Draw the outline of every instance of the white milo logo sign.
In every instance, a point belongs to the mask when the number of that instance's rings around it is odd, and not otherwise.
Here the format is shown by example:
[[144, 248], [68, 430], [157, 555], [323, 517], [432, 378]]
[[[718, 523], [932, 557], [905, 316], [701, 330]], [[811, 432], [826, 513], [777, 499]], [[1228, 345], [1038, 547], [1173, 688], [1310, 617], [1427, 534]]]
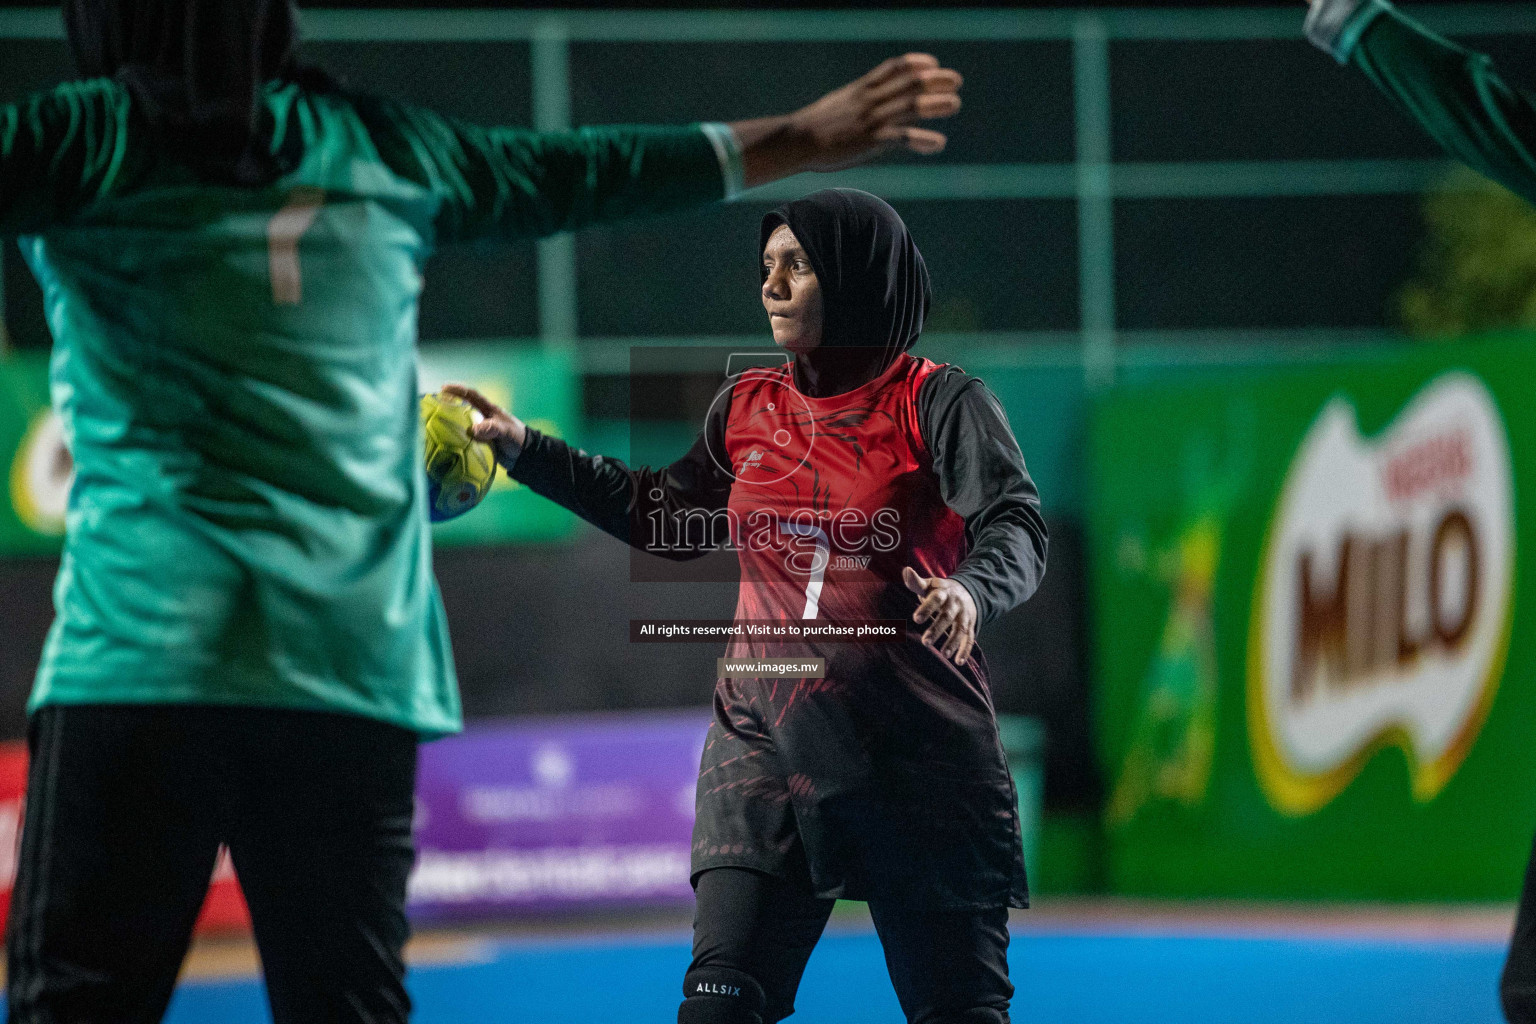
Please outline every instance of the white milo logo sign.
[[1301, 443], [1281, 492], [1256, 585], [1248, 658], [1248, 718], [1256, 768], [1267, 798], [1281, 812], [1307, 815], [1334, 799], [1379, 748], [1395, 744], [1406, 752], [1416, 800], [1431, 800], [1453, 776], [1476, 738], [1498, 685], [1509, 640], [1515, 555], [1512, 472], [1506, 432], [1492, 397], [1480, 380], [1466, 373], [1447, 373], [1427, 384], [1376, 438], [1362, 438], [1352, 404], [1337, 397], [1324, 408]]
[[64, 533], [69, 493], [74, 477], [74, 465], [67, 445], [62, 421], [50, 410], [44, 410], [35, 416], [12, 462], [10, 484], [12, 507], [22, 524], [36, 533], [59, 536]]

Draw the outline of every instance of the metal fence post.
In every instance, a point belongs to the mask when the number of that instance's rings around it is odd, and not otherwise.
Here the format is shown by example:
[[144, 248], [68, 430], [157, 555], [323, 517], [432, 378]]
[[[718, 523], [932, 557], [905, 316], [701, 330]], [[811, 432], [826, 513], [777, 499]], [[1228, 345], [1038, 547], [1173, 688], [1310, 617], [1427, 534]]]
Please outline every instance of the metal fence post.
[[1112, 140], [1109, 41], [1104, 19], [1096, 14], [1082, 14], [1075, 20], [1073, 30], [1073, 64], [1075, 105], [1081, 333], [1085, 381], [1090, 390], [1106, 387], [1113, 383], [1116, 367], [1115, 308], [1114, 199], [1111, 184]]
[[[538, 307], [540, 336], [545, 347], [573, 346], [579, 334], [576, 249], [573, 234], [563, 233], [538, 241]], [[533, 124], [538, 131], [563, 131], [572, 126], [569, 62], [569, 29], [561, 18], [552, 17], [539, 21], [530, 36]]]

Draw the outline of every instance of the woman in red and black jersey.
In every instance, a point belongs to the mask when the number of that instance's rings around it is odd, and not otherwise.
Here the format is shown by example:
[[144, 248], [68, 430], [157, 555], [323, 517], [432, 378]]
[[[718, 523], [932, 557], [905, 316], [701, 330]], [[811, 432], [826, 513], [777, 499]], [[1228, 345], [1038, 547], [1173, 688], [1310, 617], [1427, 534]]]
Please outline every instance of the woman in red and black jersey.
[[725, 522], [743, 568], [736, 620], [911, 621], [897, 642], [735, 640], [728, 658], [823, 658], [820, 678], [721, 678], [700, 774], [692, 862], [697, 904], [693, 963], [686, 977], [679, 1024], [759, 1024], [789, 1016], [802, 971], [837, 898], [868, 901], [900, 1001], [910, 1023], [997, 1024], [1008, 1021], [1007, 911], [1028, 904], [1015, 794], [1001, 748], [976, 627], [1028, 599], [1044, 574], [1047, 540], [1036, 491], [1000, 404], [980, 380], [957, 368], [910, 356], [931, 298], [926, 265], [897, 213], [866, 192], [833, 188], [781, 206], [764, 219], [760, 240], [764, 301], [777, 345], [791, 357], [781, 368], [748, 370], [728, 380], [692, 450], [668, 467], [635, 469], [587, 454], [531, 429], [468, 389], [454, 389], [488, 416], [477, 429], [515, 478], [629, 544], [673, 558], [702, 554], [715, 539], [690, 536], [686, 523]]

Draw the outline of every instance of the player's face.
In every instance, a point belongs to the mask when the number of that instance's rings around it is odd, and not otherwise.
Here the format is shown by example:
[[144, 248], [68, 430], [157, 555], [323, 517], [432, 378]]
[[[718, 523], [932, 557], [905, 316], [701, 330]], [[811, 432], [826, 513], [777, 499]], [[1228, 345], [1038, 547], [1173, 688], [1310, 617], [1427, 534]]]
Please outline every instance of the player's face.
[[812, 351], [822, 342], [823, 306], [818, 280], [802, 247], [787, 225], [780, 225], [770, 236], [763, 253], [763, 263], [766, 275], [761, 292], [764, 307], [768, 314], [775, 343], [790, 353], [800, 354]]

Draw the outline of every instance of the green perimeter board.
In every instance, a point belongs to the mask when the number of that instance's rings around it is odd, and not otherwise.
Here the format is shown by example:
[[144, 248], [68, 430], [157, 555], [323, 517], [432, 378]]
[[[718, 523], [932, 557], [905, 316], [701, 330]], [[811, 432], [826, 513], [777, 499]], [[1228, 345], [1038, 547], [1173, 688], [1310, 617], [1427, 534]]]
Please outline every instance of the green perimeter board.
[[[566, 438], [580, 435], [580, 400], [577, 375], [571, 355], [523, 346], [477, 343], [436, 346], [423, 351], [421, 377], [423, 389], [448, 381], [466, 382], [506, 405], [541, 430]], [[24, 438], [47, 414], [49, 402], [46, 355], [13, 354], [0, 359], [0, 457], [5, 500], [0, 503], [0, 556], [57, 555], [62, 546], [62, 524], [36, 528], [20, 513], [17, 492], [18, 459]], [[497, 484], [481, 505], [457, 519], [434, 527], [434, 541], [442, 545], [556, 541], [572, 536], [578, 521], [572, 514], [533, 494], [498, 470]]]
[[[1201, 370], [1182, 386], [1173, 379], [1114, 390], [1095, 405], [1089, 433], [1089, 535], [1097, 720], [1109, 794], [1106, 821], [1112, 890], [1142, 895], [1416, 900], [1513, 898], [1517, 894], [1536, 819], [1536, 639], [1532, 636], [1536, 558], [1536, 525], [1536, 404], [1529, 399], [1536, 372], [1536, 341], [1512, 339], [1405, 349], [1398, 356], [1295, 371]], [[1283, 483], [1301, 441], [1330, 398], [1343, 395], [1353, 403], [1363, 438], [1373, 439], [1425, 385], [1451, 369], [1469, 372], [1486, 383], [1506, 426], [1512, 470], [1517, 562], [1512, 593], [1512, 629], [1504, 672], [1484, 724], [1457, 772], [1436, 796], [1421, 803], [1410, 795], [1408, 760], [1397, 746], [1378, 748], [1337, 796], [1313, 813], [1286, 815], [1270, 804], [1256, 774], [1247, 718], [1247, 656], [1255, 582]], [[1208, 721], [1211, 738], [1210, 773], [1201, 798], [1152, 798], [1127, 814], [1117, 803], [1127, 757], [1142, 719], [1148, 679], [1171, 663], [1190, 677], [1204, 661], [1186, 629], [1172, 629], [1174, 580], [1212, 556], [1215, 704], [1188, 716]]]

